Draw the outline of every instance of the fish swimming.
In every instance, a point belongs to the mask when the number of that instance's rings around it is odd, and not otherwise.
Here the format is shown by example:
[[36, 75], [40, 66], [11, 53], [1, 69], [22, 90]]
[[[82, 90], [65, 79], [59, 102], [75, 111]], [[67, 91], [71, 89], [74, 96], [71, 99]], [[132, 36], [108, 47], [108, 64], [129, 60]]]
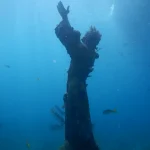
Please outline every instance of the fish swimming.
[[117, 110], [115, 109], [107, 109], [103, 111], [103, 114], [107, 115], [105, 114], [117, 113]]
[[29, 149], [30, 149], [30, 145], [27, 141], [26, 143], [26, 147]]
[[37, 80], [38, 81], [41, 79], [38, 77]]
[[10, 65], [3, 65], [7, 68], [10, 68]]

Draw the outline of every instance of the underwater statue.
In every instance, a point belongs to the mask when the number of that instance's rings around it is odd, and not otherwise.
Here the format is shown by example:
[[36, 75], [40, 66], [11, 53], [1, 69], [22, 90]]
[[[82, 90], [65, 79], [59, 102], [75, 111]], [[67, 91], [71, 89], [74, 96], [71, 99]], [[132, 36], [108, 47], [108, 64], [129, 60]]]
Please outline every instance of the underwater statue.
[[99, 58], [97, 51], [97, 46], [101, 39], [101, 35], [99, 31], [95, 27], [91, 27], [82, 39], [80, 39], [81, 35], [79, 31], [75, 30], [70, 24], [68, 19], [69, 9], [69, 5], [66, 9], [60, 1], [57, 6], [58, 11], [61, 17], [62, 17], [62, 21], [56, 26], [55, 31], [56, 36], [65, 47], [67, 52], [71, 58], [70, 65], [68, 72], [68, 76], [66, 89], [66, 93], [64, 96], [65, 119], [65, 140], [68, 143], [71, 150], [98, 150], [99, 148], [96, 143], [93, 134], [92, 130], [92, 126], [90, 114], [89, 104], [87, 92], [87, 85], [86, 80], [89, 76], [89, 75], [93, 70], [95, 59]]

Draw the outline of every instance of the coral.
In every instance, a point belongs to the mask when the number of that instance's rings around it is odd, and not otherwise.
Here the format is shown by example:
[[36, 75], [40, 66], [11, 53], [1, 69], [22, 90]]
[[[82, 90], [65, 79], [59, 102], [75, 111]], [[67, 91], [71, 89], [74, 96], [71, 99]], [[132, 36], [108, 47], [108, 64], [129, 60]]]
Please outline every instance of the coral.
[[54, 116], [60, 123], [61, 125], [65, 123], [65, 121], [62, 115], [61, 115], [52, 108], [51, 111], [51, 112]]

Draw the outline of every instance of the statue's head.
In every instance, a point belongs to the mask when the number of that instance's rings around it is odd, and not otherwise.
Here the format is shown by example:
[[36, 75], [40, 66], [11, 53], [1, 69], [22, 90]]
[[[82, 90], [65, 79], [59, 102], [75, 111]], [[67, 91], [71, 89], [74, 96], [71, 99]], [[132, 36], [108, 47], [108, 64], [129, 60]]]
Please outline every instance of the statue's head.
[[96, 49], [96, 47], [99, 43], [101, 39], [101, 35], [102, 36], [98, 30], [94, 27], [91, 26], [90, 29], [85, 35], [82, 39], [82, 41], [89, 49], [94, 50]]

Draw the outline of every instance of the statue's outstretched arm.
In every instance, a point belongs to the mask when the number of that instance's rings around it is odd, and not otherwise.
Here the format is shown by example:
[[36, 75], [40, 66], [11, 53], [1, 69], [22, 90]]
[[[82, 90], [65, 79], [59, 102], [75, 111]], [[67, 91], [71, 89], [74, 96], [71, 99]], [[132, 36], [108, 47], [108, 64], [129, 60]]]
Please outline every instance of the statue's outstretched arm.
[[[62, 18], [62, 20], [59, 24], [55, 29], [55, 33], [57, 37], [61, 42], [67, 49], [67, 50], [72, 49], [70, 48], [77, 46], [80, 41], [80, 32], [73, 29], [73, 27], [71, 27], [71, 26], [68, 19], [69, 9], [69, 5], [66, 10], [62, 3], [61, 1], [60, 1], [57, 6], [57, 9], [59, 13]], [[69, 50], [68, 53], [70, 54]]]

